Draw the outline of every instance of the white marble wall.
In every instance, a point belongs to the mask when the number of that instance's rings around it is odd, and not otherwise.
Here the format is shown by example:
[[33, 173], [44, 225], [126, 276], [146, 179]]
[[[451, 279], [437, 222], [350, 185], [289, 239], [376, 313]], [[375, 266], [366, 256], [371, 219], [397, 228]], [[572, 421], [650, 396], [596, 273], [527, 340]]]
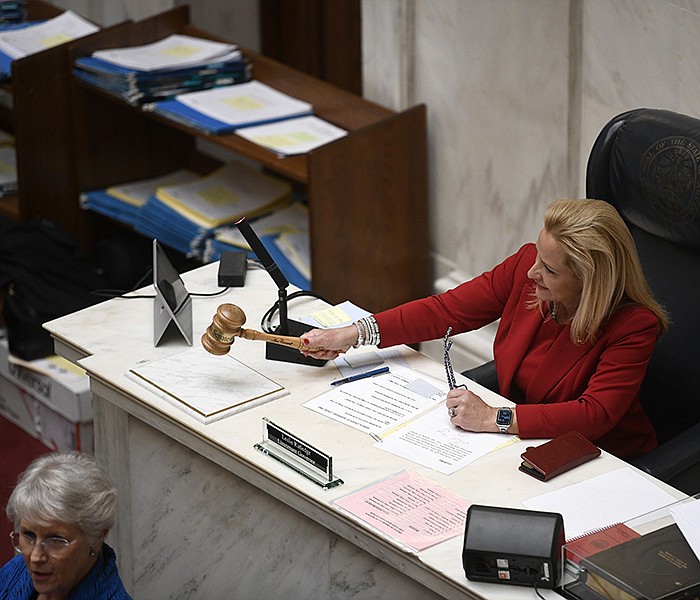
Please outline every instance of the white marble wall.
[[696, 0], [390, 0], [363, 0], [363, 37], [365, 92], [368, 97], [398, 109], [422, 101], [428, 105], [430, 149], [431, 234], [437, 278], [453, 270], [465, 276], [479, 273], [537, 234], [545, 206], [556, 197], [585, 196], [585, 161], [600, 127], [619, 112], [643, 106], [664, 108], [700, 115], [697, 47], [700, 43], [700, 3]]

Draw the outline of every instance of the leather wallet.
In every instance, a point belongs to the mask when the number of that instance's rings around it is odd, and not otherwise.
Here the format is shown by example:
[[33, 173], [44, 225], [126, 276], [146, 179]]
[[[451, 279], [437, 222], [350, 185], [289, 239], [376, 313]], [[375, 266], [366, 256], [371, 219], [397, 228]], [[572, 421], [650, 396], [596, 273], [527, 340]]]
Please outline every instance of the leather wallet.
[[537, 447], [529, 447], [521, 456], [523, 461], [518, 469], [542, 481], [546, 481], [581, 464], [600, 456], [601, 450], [577, 431], [570, 431], [555, 438]]

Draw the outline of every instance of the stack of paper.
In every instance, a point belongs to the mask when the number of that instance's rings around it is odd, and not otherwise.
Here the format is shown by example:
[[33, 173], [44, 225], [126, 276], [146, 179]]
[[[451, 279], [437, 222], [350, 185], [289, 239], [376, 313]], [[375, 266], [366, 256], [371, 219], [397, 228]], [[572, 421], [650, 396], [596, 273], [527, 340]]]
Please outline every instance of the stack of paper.
[[258, 81], [244, 83], [177, 95], [174, 99], [154, 103], [147, 107], [157, 114], [207, 133], [214, 134], [229, 133], [240, 128], [274, 122], [313, 114], [313, 107], [310, 103], [294, 98]]
[[100, 28], [69, 10], [54, 18], [41, 22], [28, 22], [11, 25], [0, 28], [0, 70], [6, 77], [10, 74], [12, 61], [91, 34], [97, 32]]
[[292, 187], [288, 183], [257, 171], [239, 162], [234, 161], [225, 165], [209, 175], [186, 183], [159, 187], [140, 210], [134, 226], [139, 233], [155, 238], [189, 256], [201, 256], [205, 240], [212, 236], [215, 228], [226, 223], [232, 223], [244, 216], [251, 217], [272, 211], [290, 201]]
[[133, 105], [171, 98], [179, 94], [250, 81], [251, 75], [251, 65], [236, 46], [195, 37], [177, 34], [173, 34], [155, 43], [139, 46], [95, 51], [92, 56], [77, 58], [74, 73], [76, 77], [123, 99]]
[[202, 177], [191, 171], [183, 169], [161, 176], [113, 186], [106, 189], [94, 190], [82, 193], [80, 197], [80, 204], [83, 209], [96, 212], [128, 225], [134, 226], [139, 217], [139, 213], [148, 200], [160, 186], [180, 184], [193, 181]]

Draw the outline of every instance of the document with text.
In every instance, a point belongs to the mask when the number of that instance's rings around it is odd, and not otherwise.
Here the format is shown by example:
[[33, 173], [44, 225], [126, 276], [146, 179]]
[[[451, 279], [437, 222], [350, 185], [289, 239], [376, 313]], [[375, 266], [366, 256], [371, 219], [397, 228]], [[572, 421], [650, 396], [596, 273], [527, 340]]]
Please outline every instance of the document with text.
[[445, 405], [448, 384], [405, 367], [391, 366], [389, 373], [340, 385], [306, 403], [307, 407], [369, 434], [377, 441], [375, 445], [379, 448], [446, 474], [450, 474], [514, 438], [500, 434], [482, 433], [471, 433], [458, 428], [451, 423]]
[[362, 379], [334, 387], [327, 392], [305, 403], [306, 407], [374, 436], [375, 438], [427, 410], [445, 402], [447, 386], [434, 379], [407, 368], [395, 366], [386, 374]]
[[403, 457], [444, 474], [451, 474], [491, 451], [515, 439], [515, 436], [505, 436], [499, 433], [476, 433], [463, 430], [452, 424], [446, 410], [445, 406], [441, 405], [417, 419], [397, 428], [374, 445], [378, 448]]
[[469, 504], [467, 500], [420, 474], [410, 471], [403, 472], [353, 493], [336, 501], [336, 505], [346, 510], [387, 535], [418, 551], [422, 550], [463, 533], [466, 514]]

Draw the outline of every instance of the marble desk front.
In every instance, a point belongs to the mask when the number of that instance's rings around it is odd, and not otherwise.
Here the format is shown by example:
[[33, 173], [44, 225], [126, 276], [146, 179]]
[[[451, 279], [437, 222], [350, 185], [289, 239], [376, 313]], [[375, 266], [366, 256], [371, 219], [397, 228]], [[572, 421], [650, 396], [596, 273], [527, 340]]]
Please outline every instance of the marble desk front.
[[[508, 445], [447, 476], [376, 448], [373, 438], [304, 407], [303, 403], [326, 390], [339, 371], [333, 364], [315, 367], [265, 360], [263, 343], [238, 339], [230, 352], [241, 361], [274, 379], [290, 391], [289, 395], [205, 426], [124, 376], [139, 360], [157, 358], [187, 349], [183, 342], [173, 341], [153, 347], [152, 300], [116, 298], [46, 324], [59, 354], [78, 362], [90, 375], [94, 406], [96, 454], [112, 474], [119, 489], [119, 520], [108, 541], [116, 548], [122, 577], [135, 599], [188, 598], [276, 598], [295, 599], [458, 598], [535, 599], [533, 589], [467, 581], [461, 563], [462, 541], [461, 535], [416, 554], [334, 506], [333, 500], [406, 469], [417, 471], [460, 494], [472, 503], [522, 508], [524, 500], [622, 466], [619, 460], [607, 454], [545, 484], [519, 472], [520, 455], [531, 441]], [[261, 439], [264, 416], [333, 456], [335, 473], [345, 481], [340, 487], [325, 490], [253, 448]], [[196, 345], [221, 302], [238, 304], [248, 316], [246, 327], [258, 329], [261, 317], [277, 298], [277, 290], [265, 271], [251, 270], [243, 288], [232, 288], [220, 297], [193, 297], [193, 324]], [[216, 263], [183, 274], [187, 288], [192, 294], [216, 292]], [[412, 368], [442, 379], [442, 366], [406, 347], [405, 354]], [[290, 312], [309, 312], [308, 301], [290, 303]], [[561, 598], [552, 591], [541, 590], [545, 598]]]

